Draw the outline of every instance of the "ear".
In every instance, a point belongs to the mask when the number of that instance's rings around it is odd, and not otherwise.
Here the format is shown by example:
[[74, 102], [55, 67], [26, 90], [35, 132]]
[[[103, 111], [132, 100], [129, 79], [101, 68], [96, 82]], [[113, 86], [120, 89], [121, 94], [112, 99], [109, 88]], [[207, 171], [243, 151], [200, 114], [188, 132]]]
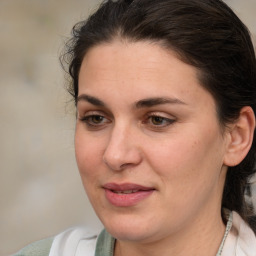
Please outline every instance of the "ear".
[[226, 153], [224, 157], [224, 164], [228, 166], [234, 166], [239, 164], [246, 156], [250, 149], [252, 144], [255, 127], [255, 116], [253, 111], [251, 107], [247, 106], [241, 109], [238, 119], [233, 123], [229, 127], [227, 132], [228, 138], [227, 148]]

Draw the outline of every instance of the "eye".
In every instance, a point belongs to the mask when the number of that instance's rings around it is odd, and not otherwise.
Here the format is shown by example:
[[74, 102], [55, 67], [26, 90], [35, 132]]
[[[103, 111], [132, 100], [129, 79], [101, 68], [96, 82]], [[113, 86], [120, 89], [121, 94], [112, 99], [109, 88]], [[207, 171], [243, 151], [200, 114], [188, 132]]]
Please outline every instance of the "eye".
[[155, 128], [161, 128], [166, 127], [174, 123], [175, 121], [175, 119], [173, 119], [161, 116], [162, 115], [154, 114], [149, 114], [144, 122], [144, 123], [149, 125]]
[[151, 118], [150, 116], [151, 122], [153, 125], [163, 125], [167, 120], [165, 118], [158, 116], [152, 116]]
[[95, 124], [99, 124], [103, 122], [104, 121], [104, 117], [99, 115], [95, 115], [87, 117], [84, 119], [87, 120], [87, 121], [92, 123]]
[[100, 127], [107, 123], [111, 122], [106, 118], [104, 116], [95, 114], [96, 115], [88, 115], [81, 118], [78, 118], [83, 122], [89, 127]]

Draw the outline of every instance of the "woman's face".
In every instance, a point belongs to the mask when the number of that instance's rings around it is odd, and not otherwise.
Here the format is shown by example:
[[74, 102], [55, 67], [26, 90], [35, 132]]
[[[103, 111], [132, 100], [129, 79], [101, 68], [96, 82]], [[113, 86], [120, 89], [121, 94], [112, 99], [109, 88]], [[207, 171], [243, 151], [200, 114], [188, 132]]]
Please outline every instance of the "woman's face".
[[77, 108], [78, 115], [76, 127], [75, 144], [77, 163], [86, 192], [97, 214], [109, 232], [118, 239], [130, 241], [155, 241], [189, 229], [194, 225], [201, 226], [212, 217], [220, 216], [221, 199], [226, 170], [223, 163], [226, 150], [227, 139], [218, 122], [214, 98], [199, 83], [195, 68], [182, 62], [171, 52], [164, 49], [157, 45], [146, 42], [129, 43], [117, 41], [107, 44], [103, 44], [91, 49], [84, 58], [79, 77], [79, 92]]

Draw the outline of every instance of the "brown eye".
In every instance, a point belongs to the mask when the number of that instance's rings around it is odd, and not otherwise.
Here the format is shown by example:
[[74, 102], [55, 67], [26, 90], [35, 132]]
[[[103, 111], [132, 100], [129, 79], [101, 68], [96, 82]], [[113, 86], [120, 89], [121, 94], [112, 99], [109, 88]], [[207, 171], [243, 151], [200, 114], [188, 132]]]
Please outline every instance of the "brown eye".
[[153, 115], [148, 115], [148, 116], [144, 122], [142, 123], [147, 124], [153, 128], [162, 128], [167, 127], [175, 122], [175, 119], [172, 119], [168, 118], [158, 115], [157, 115], [151, 114]]
[[103, 116], [99, 115], [89, 115], [87, 116], [86, 116], [80, 119], [83, 122], [89, 127], [101, 127], [106, 124], [109, 123], [109, 120]]
[[165, 119], [165, 118], [158, 116], [152, 116], [151, 119], [152, 124], [155, 125], [163, 125], [166, 120]]
[[98, 124], [103, 122], [104, 118], [104, 117], [99, 115], [95, 115], [90, 117], [88, 119], [90, 118], [91, 120], [90, 121], [95, 124]]

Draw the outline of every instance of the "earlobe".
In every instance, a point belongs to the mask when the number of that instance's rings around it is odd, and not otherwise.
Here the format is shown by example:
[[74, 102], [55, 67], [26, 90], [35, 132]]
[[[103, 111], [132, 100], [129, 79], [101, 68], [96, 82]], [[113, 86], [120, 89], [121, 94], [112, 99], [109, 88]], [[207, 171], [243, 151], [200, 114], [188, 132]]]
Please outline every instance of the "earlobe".
[[238, 119], [230, 126], [230, 130], [228, 131], [229, 135], [229, 141], [228, 141], [226, 153], [224, 159], [224, 164], [228, 166], [235, 166], [239, 164], [246, 156], [250, 149], [252, 144], [255, 127], [255, 116], [253, 111], [251, 107], [247, 106], [241, 109]]

